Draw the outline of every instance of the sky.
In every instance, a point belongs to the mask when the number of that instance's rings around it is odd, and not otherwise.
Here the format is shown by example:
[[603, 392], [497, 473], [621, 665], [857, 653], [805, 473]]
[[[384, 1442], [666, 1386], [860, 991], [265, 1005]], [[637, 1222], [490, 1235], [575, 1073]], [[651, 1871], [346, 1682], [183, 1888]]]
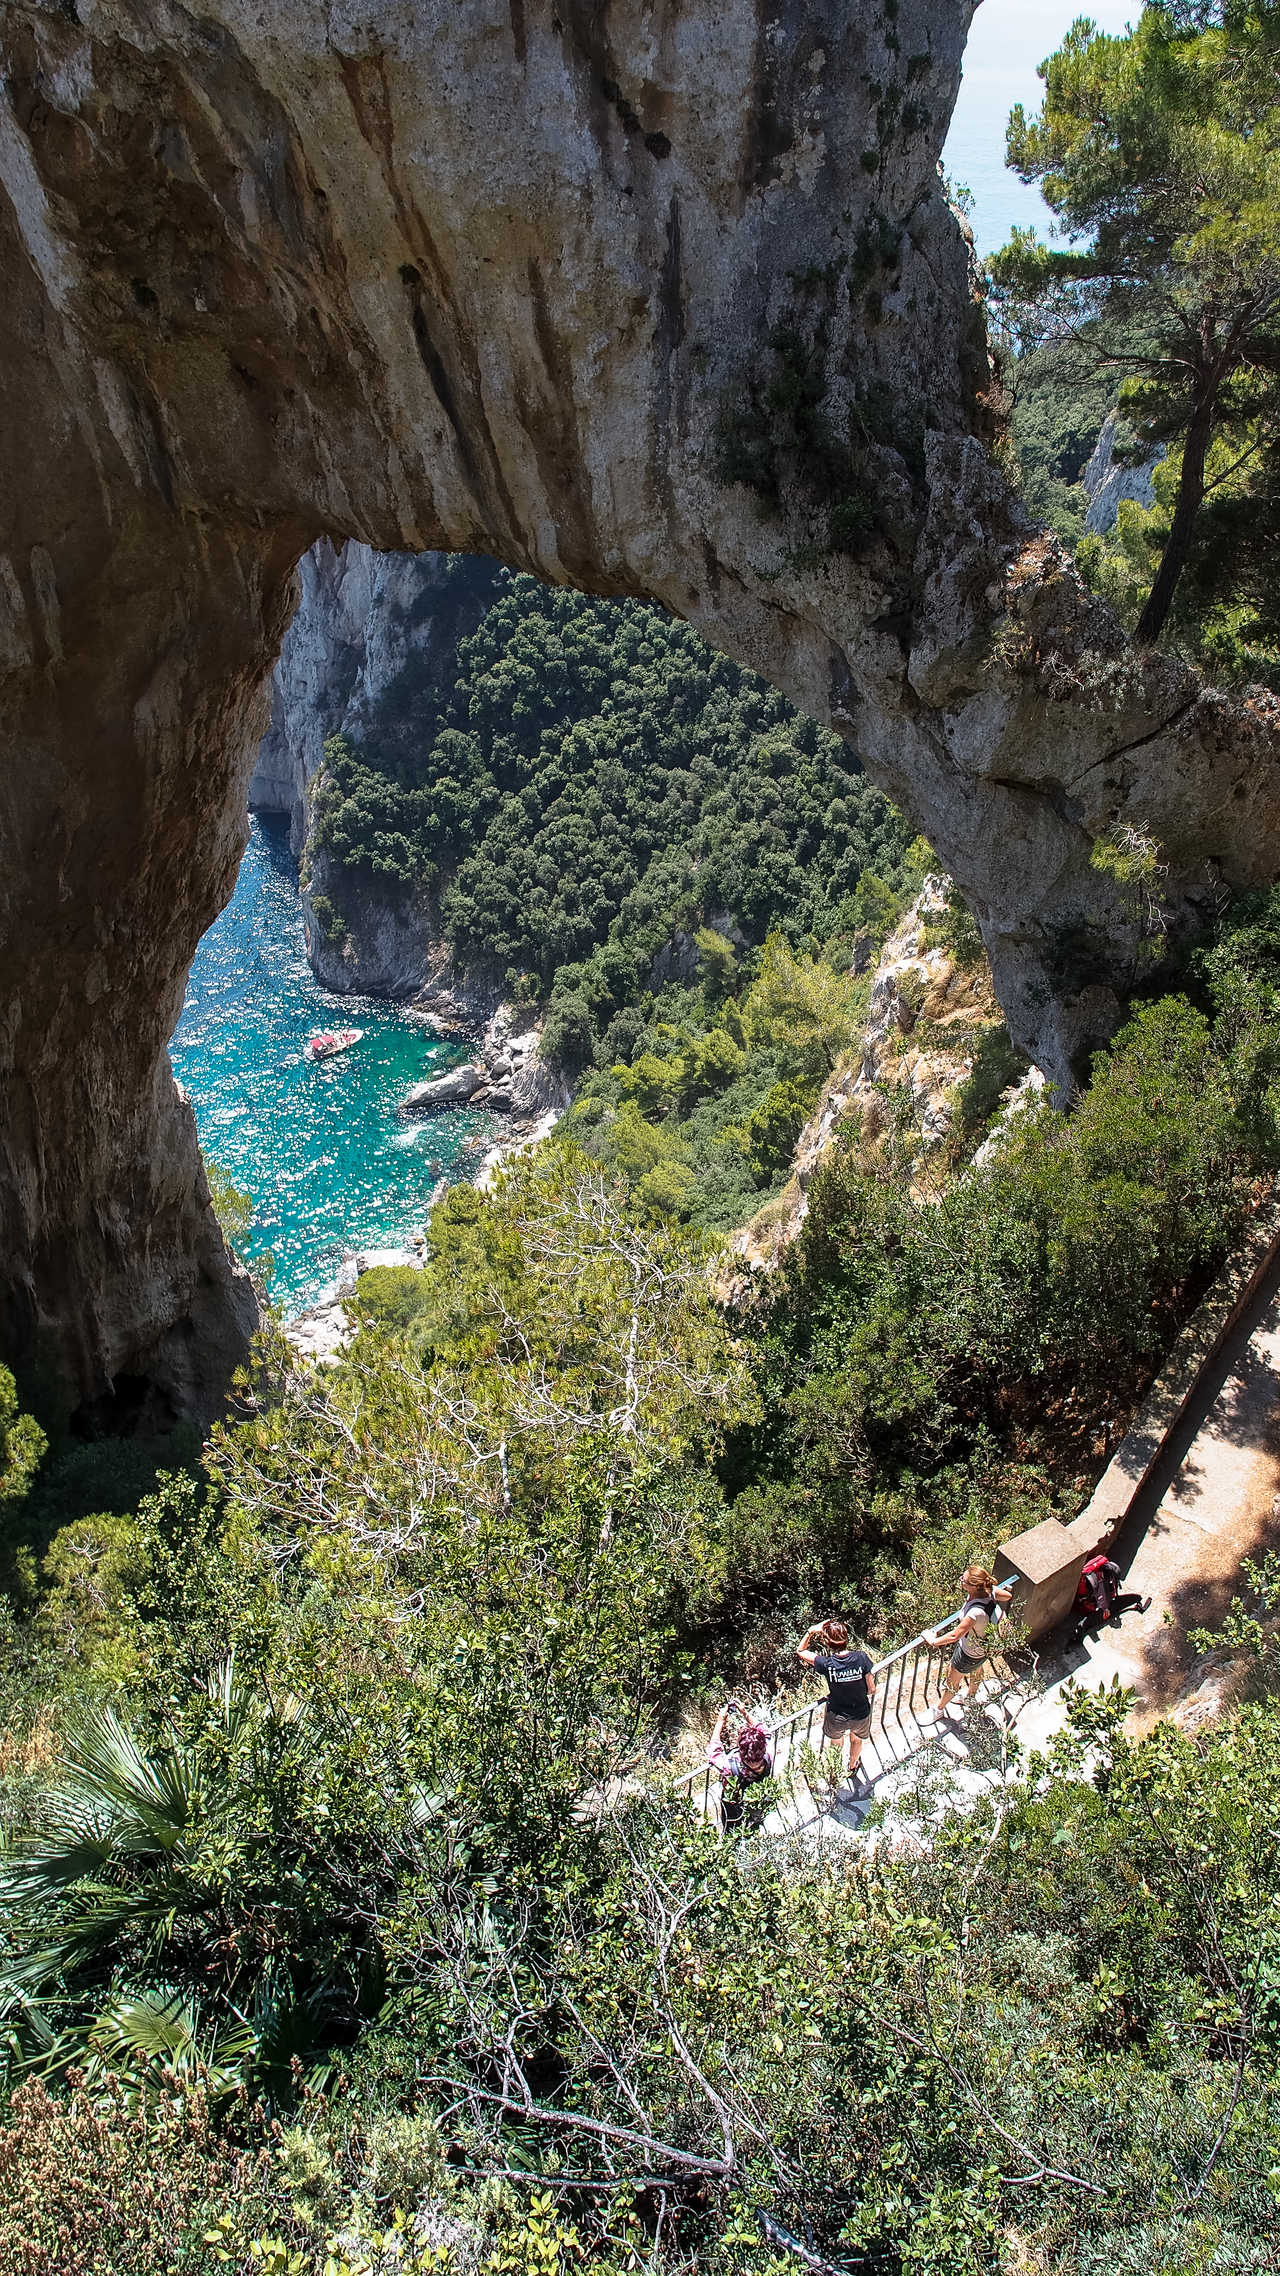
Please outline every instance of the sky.
[[981, 0], [969, 37], [960, 92], [944, 154], [944, 165], [954, 182], [969, 186], [975, 202], [971, 220], [979, 255], [993, 250], [1007, 239], [1012, 224], [1034, 224], [1044, 236], [1052, 219], [1037, 190], [1024, 185], [1004, 165], [1005, 126], [1010, 108], [1020, 100], [1029, 111], [1038, 108], [1043, 91], [1035, 66], [1057, 47], [1077, 14], [1088, 14], [1102, 31], [1120, 32], [1140, 14], [1141, 0], [1044, 0]]

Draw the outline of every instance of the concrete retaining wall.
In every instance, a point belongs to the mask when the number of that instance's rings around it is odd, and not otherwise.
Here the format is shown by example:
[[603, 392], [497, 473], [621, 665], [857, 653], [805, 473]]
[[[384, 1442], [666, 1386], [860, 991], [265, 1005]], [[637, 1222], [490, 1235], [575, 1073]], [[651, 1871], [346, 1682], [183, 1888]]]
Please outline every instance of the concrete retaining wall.
[[1084, 1510], [1069, 1524], [1050, 1518], [1000, 1546], [995, 1565], [998, 1580], [1018, 1573], [1013, 1606], [1033, 1638], [1045, 1634], [1069, 1613], [1084, 1563], [1113, 1543], [1202, 1379], [1252, 1305], [1273, 1263], [1280, 1257], [1280, 1194], [1274, 1191], [1256, 1208], [1241, 1244], [1176, 1341], [1169, 1358]]

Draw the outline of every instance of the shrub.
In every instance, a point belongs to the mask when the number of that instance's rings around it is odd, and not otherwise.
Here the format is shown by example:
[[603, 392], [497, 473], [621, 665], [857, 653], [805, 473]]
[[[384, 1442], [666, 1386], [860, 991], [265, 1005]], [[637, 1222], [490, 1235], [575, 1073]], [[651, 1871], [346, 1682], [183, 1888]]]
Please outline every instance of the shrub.
[[0, 2138], [0, 2264], [14, 2276], [209, 2276], [211, 2262], [206, 2233], [229, 2205], [245, 2226], [264, 2226], [274, 2195], [268, 2156], [237, 2150], [218, 2133], [200, 2091], [129, 2094], [111, 2078], [93, 2092], [73, 2073], [62, 2095], [33, 2079], [16, 2088]]
[[744, 1135], [753, 1169], [761, 1184], [767, 1185], [786, 1175], [801, 1131], [813, 1108], [814, 1096], [811, 1086], [790, 1081], [773, 1084], [760, 1106], [749, 1116]]
[[212, 1156], [204, 1155], [203, 1160], [212, 1205], [224, 1238], [233, 1246], [241, 1240], [250, 1228], [255, 1210], [251, 1194], [236, 1187], [228, 1174]]
[[985, 1027], [980, 1032], [969, 1076], [959, 1089], [955, 1119], [948, 1141], [948, 1150], [953, 1159], [962, 1159], [974, 1150], [997, 1112], [1003, 1093], [1025, 1074], [1028, 1062], [1011, 1042], [1007, 1027], [1001, 1022]]
[[[1097, 1437], [1128, 1410], [1177, 1325], [1240, 1225], [1254, 1174], [1275, 1143], [1274, 1104], [1243, 1109], [1235, 1070], [1248, 1062], [1257, 1020], [1213, 1034], [1205, 1015], [1180, 996], [1143, 1004], [1096, 1063], [1092, 1081], [1071, 1115], [1043, 1106], [1020, 1114], [992, 1161], [957, 1178], [924, 1208], [893, 1161], [868, 1168], [856, 1134], [839, 1141], [811, 1185], [805, 1227], [751, 1320], [763, 1363], [763, 1423], [733, 1445], [723, 1475], [755, 1527], [761, 1506], [791, 1492], [832, 1585], [869, 1580], [884, 1549], [905, 1562], [912, 1538], [950, 1521], [948, 1476], [989, 1440], [1017, 1460], [1046, 1459], [1055, 1478], [1073, 1478]], [[985, 1486], [993, 1514], [1010, 1493], [997, 1473]], [[1004, 1071], [997, 1047], [976, 1071], [994, 1083]], [[901, 1496], [911, 1513], [904, 1526], [893, 1514]], [[790, 1555], [796, 1574], [813, 1563]]]
[[338, 946], [347, 937], [348, 927], [345, 919], [329, 897], [321, 893], [309, 895], [308, 905], [323, 939], [332, 946]]
[[31, 1415], [21, 1413], [15, 1380], [8, 1369], [0, 1365], [0, 1509], [23, 1502], [28, 1493], [48, 1446], [45, 1434]]
[[422, 1271], [412, 1265], [373, 1267], [359, 1275], [353, 1307], [362, 1318], [393, 1333], [403, 1332], [421, 1318], [427, 1306]]

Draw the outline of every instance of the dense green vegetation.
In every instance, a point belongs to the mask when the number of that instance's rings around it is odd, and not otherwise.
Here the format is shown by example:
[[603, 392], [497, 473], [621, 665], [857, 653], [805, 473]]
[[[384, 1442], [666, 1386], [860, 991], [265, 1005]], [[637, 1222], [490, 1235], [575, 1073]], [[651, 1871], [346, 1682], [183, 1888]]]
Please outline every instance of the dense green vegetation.
[[723, 936], [705, 929], [694, 937], [701, 985], [666, 987], [642, 1010], [616, 1016], [608, 1037], [619, 1058], [585, 1078], [566, 1126], [567, 1134], [626, 1181], [634, 1207], [645, 1220], [681, 1219], [713, 1230], [740, 1225], [790, 1172], [796, 1140], [818, 1101], [824, 1082], [859, 1039], [869, 988], [848, 969], [859, 940], [868, 952], [890, 922], [896, 898], [870, 873], [848, 905], [852, 931], [833, 935], [822, 955], [797, 956], [778, 933], [770, 935], [760, 956], [742, 959]]
[[[1055, 251], [1021, 230], [990, 264], [995, 301], [1024, 355], [1032, 355], [1013, 430], [1030, 463], [1029, 496], [1068, 535], [1071, 515], [1060, 485], [1072, 483], [1084, 438], [1079, 422], [1097, 410], [1104, 382], [1116, 394], [1137, 446], [1169, 445], [1157, 507], [1140, 527], [1133, 507], [1120, 545], [1129, 586], [1093, 552], [1088, 564], [1110, 595], [1122, 598], [1136, 639], [1152, 642], [1165, 630], [1224, 669], [1248, 675], [1271, 661], [1276, 629], [1269, 562], [1276, 540], [1274, 455], [1280, 346], [1280, 120], [1275, 77], [1280, 21], [1272, 0], [1227, 0], [1194, 8], [1169, 2], [1144, 7], [1130, 32], [1113, 38], [1082, 16], [1043, 68], [1045, 99], [1034, 119], [1015, 108], [1008, 129], [1008, 162], [1041, 190], [1075, 243]], [[1080, 391], [1076, 407], [1060, 400], [1072, 385]]]
[[[314, 1373], [272, 1338], [202, 1462], [110, 1519], [76, 1514], [37, 1549], [28, 1514], [58, 1463], [5, 1390], [5, 1527], [29, 1561], [1, 1630], [3, 1853], [0, 1962], [9, 2101], [0, 2136], [0, 2255], [32, 2276], [151, 2276], [218, 2266], [290, 2276], [497, 2269], [783, 2274], [798, 2245], [833, 2266], [944, 2272], [1263, 2269], [1275, 2218], [1280, 2010], [1274, 1708], [1262, 1697], [1204, 1736], [1121, 1737], [1121, 1701], [1086, 1703], [1052, 1759], [1019, 1763], [978, 1807], [948, 1808], [943, 1757], [921, 1756], [919, 1852], [854, 1857], [758, 1835], [735, 1847], [664, 1798], [660, 1751], [693, 1703], [781, 1668], [815, 1604], [841, 1603], [862, 1634], [888, 1640], [948, 1605], [962, 1559], [1089, 1484], [1106, 1437], [1238, 1223], [1254, 1179], [1280, 1161], [1280, 898], [1240, 903], [1174, 995], [1137, 1006], [1071, 1117], [1029, 1111], [986, 1167], [913, 1205], [893, 1147], [850, 1140], [816, 1186], [805, 1232], [768, 1300], [728, 1314], [710, 1294], [706, 1238], [666, 1217], [638, 1224], [626, 1184], [569, 1138], [520, 1163], [492, 1193], [456, 1188], [436, 1210], [425, 1271], [368, 1276], [358, 1336], [338, 1365]], [[800, 1056], [827, 1052], [829, 1004], [775, 947], [754, 985]], [[1231, 1632], [1271, 1684], [1276, 1576], [1263, 1569]]]
[[[670, 1793], [670, 1758], [731, 1689], [778, 1701], [814, 1610], [839, 1607], [862, 1639], [888, 1646], [953, 1606], [960, 1566], [1047, 1513], [1077, 1508], [1166, 1348], [1280, 1161], [1280, 888], [1237, 900], [1209, 940], [1153, 975], [1068, 1113], [1026, 1102], [979, 1163], [971, 1148], [1016, 1063], [1003, 1030], [989, 1029], [927, 1205], [905, 1106], [888, 1091], [842, 1129], [783, 1266], [748, 1298], [720, 1300], [721, 1232], [778, 1185], [823, 1083], [860, 1035], [868, 965], [924, 859], [839, 745], [654, 610], [588, 601], [468, 566], [458, 604], [487, 603], [448, 680], [399, 688], [377, 747], [331, 746], [317, 838], [334, 869], [433, 897], [460, 963], [483, 961], [545, 1010], [549, 1049], [582, 1080], [553, 1142], [436, 1205], [425, 1267], [363, 1276], [347, 1351], [315, 1370], [271, 1330], [209, 1442], [49, 1442], [0, 1368], [0, 2266], [21, 2276], [789, 2276], [1265, 2276], [1280, 2227], [1280, 1562], [1249, 1566], [1215, 1647], [1240, 1658], [1243, 1697], [1214, 1725], [1125, 1736], [1125, 1695], [1082, 1697], [1045, 1755], [980, 1722], [999, 1774], [977, 1801], [954, 1788], [945, 1749], [924, 1745], [895, 1808], [907, 1842], [838, 1847], [763, 1830], [725, 1840]], [[1076, 541], [1075, 479], [1114, 386], [1119, 337], [1164, 339], [1222, 271], [1264, 283], [1270, 239], [1241, 237], [1271, 163], [1271, 6], [1187, 4], [1147, 10], [1129, 42], [1074, 29], [1014, 155], [1099, 245], [1086, 263], [1019, 247], [1005, 279], [1067, 299], [1023, 350], [1014, 423], [1029, 496]], [[1179, 536], [1194, 400], [1161, 364], [1125, 406], [1135, 447], [1160, 430], [1172, 444], [1149, 516], [1134, 508], [1081, 562], [1140, 632], [1167, 562], [1164, 632], [1240, 674], [1265, 663], [1266, 305], [1216, 397], [1192, 537]], [[786, 414], [780, 441], [739, 426], [738, 449], [795, 448], [810, 407], [796, 390], [753, 406]], [[971, 918], [953, 906], [938, 929], [961, 963], [980, 954]], [[1141, 882], [1152, 849], [1105, 841], [1098, 856]], [[1203, 168], [1207, 222], [1185, 223], [1187, 153]], [[1243, 542], [1216, 583], [1210, 539], [1236, 515]], [[215, 1204], [232, 1233], [248, 1203], [211, 1168]]]
[[552, 1003], [551, 1041], [575, 1071], [603, 1044], [606, 1064], [619, 1055], [609, 1024], [654, 992], [653, 961], [674, 935], [718, 920], [756, 947], [776, 927], [794, 944], [826, 938], [848, 919], [847, 905], [868, 867], [897, 884], [910, 836], [840, 741], [797, 714], [774, 689], [717, 654], [658, 609], [547, 589], [531, 578], [495, 573], [494, 597], [475, 632], [457, 644], [455, 677], [430, 675], [394, 693], [395, 729], [359, 748], [334, 738], [317, 804], [315, 843], [339, 868], [438, 896], [441, 924], [460, 964], [495, 969], [513, 988]]
[[1018, 346], [1007, 336], [1001, 344], [1002, 366], [1008, 397], [1009, 432], [1013, 461], [1028, 508], [1075, 549], [1083, 538], [1089, 499], [1080, 481], [1109, 414], [1118, 413], [1112, 453], [1118, 464], [1137, 464], [1151, 455], [1127, 416], [1118, 414], [1121, 380], [1113, 363], [1095, 347], [1095, 330], [1087, 323], [1047, 328], [1043, 339], [1024, 326]]

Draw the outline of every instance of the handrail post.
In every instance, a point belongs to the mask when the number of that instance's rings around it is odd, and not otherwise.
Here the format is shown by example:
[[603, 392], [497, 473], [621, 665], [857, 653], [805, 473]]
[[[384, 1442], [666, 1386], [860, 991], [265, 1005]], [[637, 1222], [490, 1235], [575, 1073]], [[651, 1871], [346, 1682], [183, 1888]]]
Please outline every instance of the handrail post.
[[[941, 1672], [929, 1647], [939, 1631], [959, 1615], [953, 1614], [929, 1629], [923, 1630], [873, 1664], [871, 1672], [876, 1684], [872, 1710], [872, 1734], [878, 1725], [881, 1735], [888, 1735], [890, 1692], [892, 1686], [893, 1718], [901, 1732], [908, 1716], [918, 1725], [917, 1686], [922, 1707], [928, 1707], [931, 1684], [941, 1690]], [[813, 1743], [814, 1720], [826, 1709], [823, 1698], [804, 1703], [772, 1727], [774, 1777], [790, 1769], [798, 1749]], [[702, 1815], [712, 1815], [712, 1766], [705, 1762], [673, 1780], [670, 1790], [674, 1795], [687, 1790], [690, 1802], [696, 1803], [695, 1791], [700, 1780]]]

